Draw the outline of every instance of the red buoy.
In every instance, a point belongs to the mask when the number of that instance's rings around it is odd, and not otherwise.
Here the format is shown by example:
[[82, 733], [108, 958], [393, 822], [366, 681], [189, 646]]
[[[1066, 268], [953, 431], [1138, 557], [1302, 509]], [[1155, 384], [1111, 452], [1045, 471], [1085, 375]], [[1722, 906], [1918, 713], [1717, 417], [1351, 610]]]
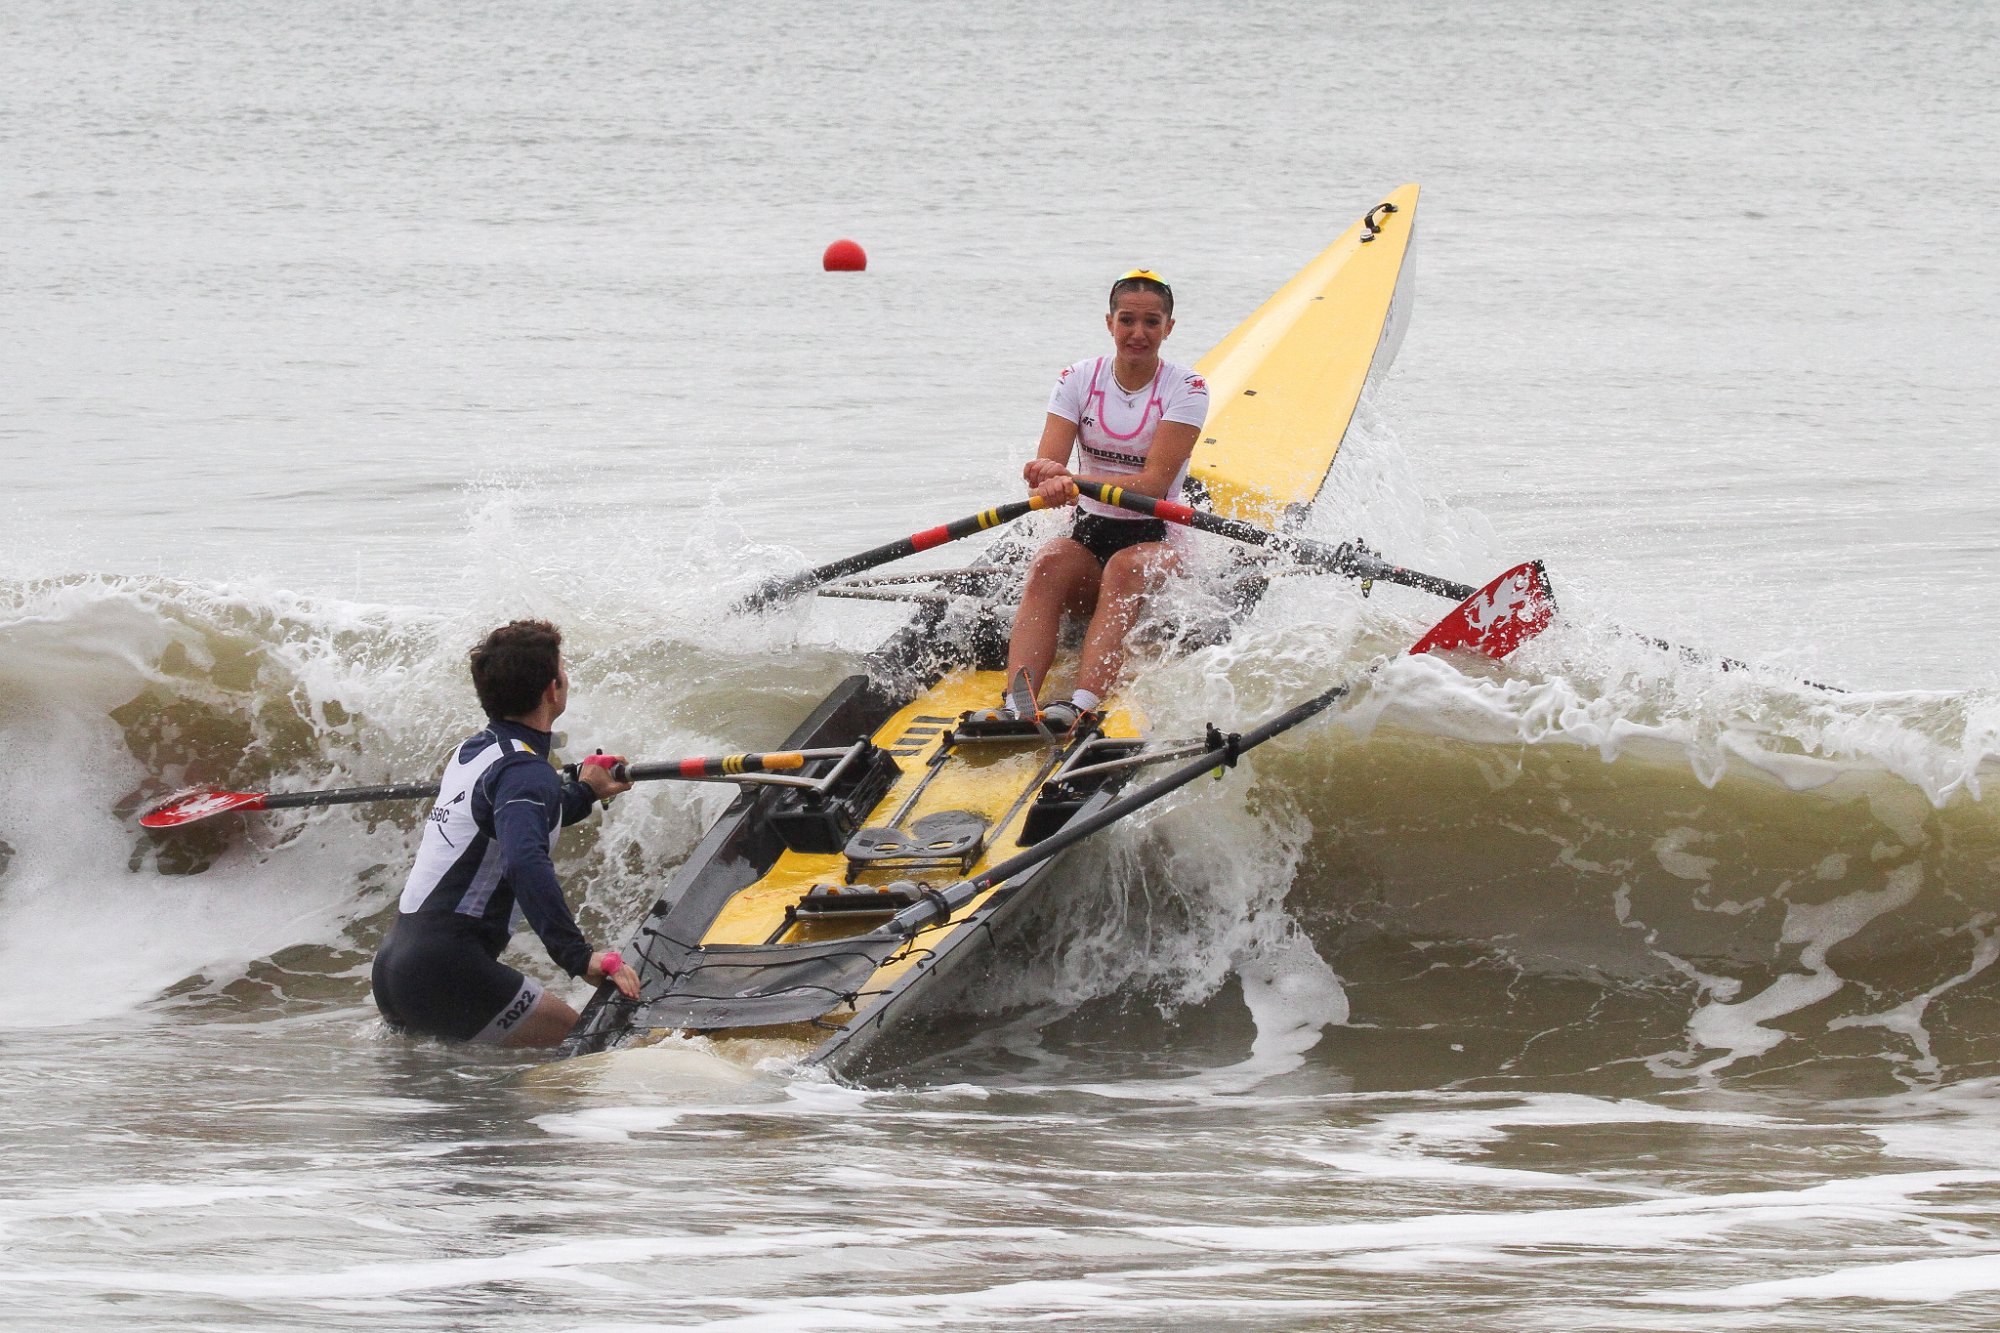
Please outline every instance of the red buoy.
[[826, 248], [823, 257], [823, 269], [829, 272], [857, 272], [866, 270], [866, 254], [859, 244], [852, 240], [843, 238], [835, 241]]

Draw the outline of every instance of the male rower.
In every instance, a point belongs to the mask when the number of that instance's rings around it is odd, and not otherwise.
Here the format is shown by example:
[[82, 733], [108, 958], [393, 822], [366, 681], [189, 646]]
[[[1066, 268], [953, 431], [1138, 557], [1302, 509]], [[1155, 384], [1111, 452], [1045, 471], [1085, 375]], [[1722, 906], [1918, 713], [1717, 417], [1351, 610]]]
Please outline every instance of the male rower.
[[630, 999], [639, 996], [638, 975], [613, 952], [592, 950], [580, 933], [555, 874], [550, 855], [560, 828], [587, 816], [598, 802], [630, 788], [611, 773], [618, 757], [596, 755], [584, 760], [577, 779], [566, 778], [552, 763], [552, 728], [567, 706], [569, 681], [560, 653], [561, 633], [548, 622], [521, 619], [494, 630], [470, 652], [471, 679], [489, 724], [457, 747], [449, 759], [392, 927], [373, 965], [373, 996], [387, 1023], [397, 1031], [507, 1046], [551, 1046], [566, 1037], [578, 1017], [570, 1005], [498, 959], [509, 942], [516, 913], [526, 918], [559, 968], [596, 984], [609, 978]]

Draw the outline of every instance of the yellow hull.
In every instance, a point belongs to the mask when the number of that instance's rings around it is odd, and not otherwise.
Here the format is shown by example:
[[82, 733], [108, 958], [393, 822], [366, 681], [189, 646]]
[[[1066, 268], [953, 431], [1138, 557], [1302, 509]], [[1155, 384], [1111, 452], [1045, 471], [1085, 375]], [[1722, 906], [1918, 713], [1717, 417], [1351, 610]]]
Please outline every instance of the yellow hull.
[[1407, 283], [1406, 259], [1413, 233], [1419, 188], [1411, 183], [1386, 198], [1395, 210], [1372, 213], [1381, 230], [1368, 242], [1366, 222], [1356, 224], [1303, 269], [1196, 364], [1209, 386], [1211, 409], [1189, 473], [1207, 487], [1212, 509], [1260, 525], [1279, 523], [1313, 502], [1331, 467], [1367, 382], [1393, 358], [1408, 300], [1398, 301], [1399, 286]]
[[[986, 833], [978, 857], [934, 887], [973, 876], [1021, 849], [1020, 835], [1031, 801], [1061, 753], [1056, 746], [1035, 742], [953, 746], [946, 755], [945, 733], [964, 712], [989, 706], [999, 698], [1005, 683], [1003, 672], [966, 670], [951, 674], [892, 715], [869, 739], [896, 757], [903, 772], [876, 805], [868, 824], [882, 827], [894, 813], [898, 827], [907, 828], [938, 812], [970, 812], [985, 821]], [[787, 912], [815, 885], [838, 885], [857, 894], [913, 877], [908, 869], [851, 869], [844, 853], [809, 854], [786, 850], [761, 880], [736, 894], [717, 916], [702, 944], [802, 943], [840, 936], [853, 928], [850, 923], [790, 919]], [[1114, 706], [1106, 716], [1101, 734], [1113, 738], [1138, 736], [1133, 717]], [[876, 974], [877, 986], [892, 984], [911, 964], [910, 957], [888, 961]], [[975, 915], [986, 901], [982, 895], [957, 915]]]

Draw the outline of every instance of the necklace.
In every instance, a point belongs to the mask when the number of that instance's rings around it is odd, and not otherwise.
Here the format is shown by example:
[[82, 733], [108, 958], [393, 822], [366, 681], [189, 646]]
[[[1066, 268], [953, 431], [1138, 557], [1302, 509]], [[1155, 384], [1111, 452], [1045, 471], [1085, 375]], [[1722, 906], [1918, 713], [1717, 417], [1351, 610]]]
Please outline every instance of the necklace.
[[1127, 389], [1119, 380], [1116, 367], [1114, 365], [1113, 381], [1114, 385], [1121, 394], [1129, 399], [1135, 397], [1149, 388], [1158, 373], [1157, 368], [1139, 387]]

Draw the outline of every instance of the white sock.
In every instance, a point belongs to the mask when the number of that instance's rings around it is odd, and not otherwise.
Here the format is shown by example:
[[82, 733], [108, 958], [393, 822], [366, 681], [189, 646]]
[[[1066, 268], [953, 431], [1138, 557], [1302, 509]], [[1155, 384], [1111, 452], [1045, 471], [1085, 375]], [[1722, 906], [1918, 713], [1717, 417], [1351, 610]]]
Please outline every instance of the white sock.
[[1071, 694], [1071, 702], [1082, 712], [1095, 712], [1102, 701], [1098, 695], [1086, 689], [1078, 688]]

